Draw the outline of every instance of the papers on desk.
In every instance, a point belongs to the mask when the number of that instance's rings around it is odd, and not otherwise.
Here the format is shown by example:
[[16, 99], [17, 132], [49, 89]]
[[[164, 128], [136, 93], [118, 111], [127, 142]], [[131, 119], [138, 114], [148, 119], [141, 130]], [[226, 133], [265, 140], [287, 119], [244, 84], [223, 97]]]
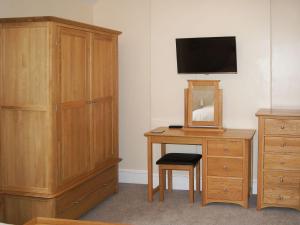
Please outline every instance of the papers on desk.
[[161, 133], [165, 132], [166, 128], [162, 127], [158, 127], [160, 128], [157, 128], [151, 131], [151, 133]]

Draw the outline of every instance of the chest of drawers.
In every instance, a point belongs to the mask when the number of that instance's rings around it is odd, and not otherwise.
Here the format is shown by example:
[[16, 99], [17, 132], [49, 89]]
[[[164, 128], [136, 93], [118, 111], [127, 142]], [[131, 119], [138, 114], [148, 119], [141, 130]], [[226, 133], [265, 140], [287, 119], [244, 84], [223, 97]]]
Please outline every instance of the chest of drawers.
[[300, 110], [276, 110], [262, 109], [257, 112], [257, 114], [259, 121], [259, 144], [258, 167], [258, 186], [257, 209], [260, 209], [266, 207], [283, 207], [294, 208], [300, 210]]

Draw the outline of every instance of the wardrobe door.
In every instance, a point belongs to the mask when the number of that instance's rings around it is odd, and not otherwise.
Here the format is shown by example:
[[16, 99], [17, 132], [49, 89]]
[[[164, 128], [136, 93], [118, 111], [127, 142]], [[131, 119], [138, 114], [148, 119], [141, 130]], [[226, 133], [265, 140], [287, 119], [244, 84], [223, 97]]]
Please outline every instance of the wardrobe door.
[[92, 137], [91, 144], [92, 142], [91, 155], [91, 165], [93, 169], [108, 165], [118, 158], [118, 131], [117, 133], [118, 128], [117, 87], [117, 39], [113, 36], [98, 34], [93, 34], [92, 39], [92, 64], [91, 89], [92, 111], [91, 127], [92, 133]]
[[64, 184], [75, 180], [86, 174], [89, 169], [89, 118], [88, 95], [88, 80], [89, 44], [89, 33], [87, 32], [75, 29], [60, 27], [59, 30], [59, 44], [60, 78], [60, 105], [59, 109], [60, 113], [59, 125], [60, 129], [59, 138], [61, 148], [60, 153], [59, 161], [60, 166], [59, 183]]
[[0, 131], [1, 135], [0, 140], [0, 154], [1, 181], [3, 190], [7, 192], [32, 193], [49, 193], [51, 180], [51, 160], [52, 156], [50, 124], [51, 116], [49, 110], [49, 30], [46, 23], [8, 23], [3, 25], [0, 31], [1, 37], [1, 42], [0, 47], [1, 53], [0, 91], [1, 95], [0, 108]]

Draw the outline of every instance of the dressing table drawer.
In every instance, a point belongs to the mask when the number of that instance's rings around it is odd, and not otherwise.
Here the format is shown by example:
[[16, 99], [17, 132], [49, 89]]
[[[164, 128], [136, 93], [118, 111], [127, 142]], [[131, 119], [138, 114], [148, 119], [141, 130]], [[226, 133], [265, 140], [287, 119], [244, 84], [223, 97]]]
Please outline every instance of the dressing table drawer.
[[229, 177], [235, 177], [242, 178], [243, 176], [243, 159], [237, 158], [231, 158], [213, 157], [208, 157], [207, 162], [208, 172], [208, 176], [212, 176]]
[[298, 119], [265, 119], [265, 134], [270, 135], [300, 135], [300, 120]]
[[240, 140], [208, 140], [207, 145], [208, 143], [208, 155], [211, 156], [225, 156], [242, 157], [243, 155], [243, 142]]
[[242, 179], [234, 178], [222, 178], [208, 177], [208, 199], [228, 200], [233, 201], [242, 201], [243, 191], [242, 185], [243, 181]]
[[296, 138], [280, 137], [267, 137], [269, 136], [265, 137], [265, 152], [272, 152], [277, 153], [275, 152], [282, 153], [293, 153], [300, 154], [300, 138]]

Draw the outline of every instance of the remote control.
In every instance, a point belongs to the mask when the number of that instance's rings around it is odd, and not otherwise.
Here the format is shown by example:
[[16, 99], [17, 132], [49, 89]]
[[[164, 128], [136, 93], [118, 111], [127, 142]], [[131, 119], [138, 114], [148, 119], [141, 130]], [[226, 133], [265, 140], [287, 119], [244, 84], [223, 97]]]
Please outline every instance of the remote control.
[[173, 129], [179, 129], [184, 127], [181, 125], [169, 125], [170, 130], [171, 129], [175, 128]]

